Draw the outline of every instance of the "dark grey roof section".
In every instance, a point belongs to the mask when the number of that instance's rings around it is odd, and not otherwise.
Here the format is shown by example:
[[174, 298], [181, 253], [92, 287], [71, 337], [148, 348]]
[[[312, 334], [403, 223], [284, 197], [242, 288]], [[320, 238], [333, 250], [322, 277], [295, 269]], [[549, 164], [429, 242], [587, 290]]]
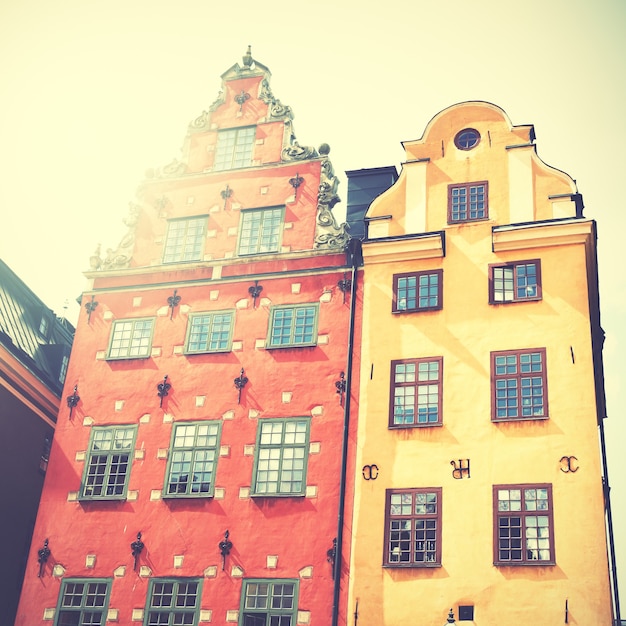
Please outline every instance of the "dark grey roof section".
[[349, 225], [350, 236], [363, 240], [365, 236], [364, 216], [372, 201], [395, 183], [398, 178], [398, 173], [394, 166], [345, 171], [348, 178], [347, 209], [346, 220]]
[[59, 318], [48, 308], [4, 262], [0, 259], [0, 344], [6, 349], [29, 370], [59, 398], [63, 390], [62, 372], [64, 365], [64, 357], [69, 358], [75, 329], [67, 320]]

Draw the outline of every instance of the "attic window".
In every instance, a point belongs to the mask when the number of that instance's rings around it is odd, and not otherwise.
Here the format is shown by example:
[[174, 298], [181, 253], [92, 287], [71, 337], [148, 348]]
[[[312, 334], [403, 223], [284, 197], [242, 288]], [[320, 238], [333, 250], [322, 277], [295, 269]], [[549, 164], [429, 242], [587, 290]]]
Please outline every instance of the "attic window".
[[45, 338], [48, 335], [49, 323], [48, 319], [44, 316], [42, 316], [39, 327], [39, 334]]
[[461, 150], [470, 150], [477, 146], [480, 141], [480, 134], [475, 129], [467, 128], [460, 131], [455, 137], [454, 142], [456, 147]]

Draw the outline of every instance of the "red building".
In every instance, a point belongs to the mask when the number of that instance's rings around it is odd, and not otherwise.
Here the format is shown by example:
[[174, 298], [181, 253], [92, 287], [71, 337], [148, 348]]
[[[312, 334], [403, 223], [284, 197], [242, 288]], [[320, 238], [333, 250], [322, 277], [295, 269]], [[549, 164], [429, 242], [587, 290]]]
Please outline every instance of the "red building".
[[[63, 395], [78, 398], [61, 409], [17, 617], [16, 625], [54, 624], [238, 624], [242, 626], [327, 625], [342, 620], [342, 559], [333, 559], [334, 540], [340, 553], [350, 543], [344, 531], [344, 494], [355, 472], [348, 459], [349, 413], [354, 426], [356, 403], [349, 400], [357, 381], [348, 376], [355, 319], [357, 253], [351, 254], [345, 227], [337, 225], [331, 211], [338, 198], [327, 144], [315, 149], [296, 143], [291, 110], [271, 94], [269, 70], [247, 55], [224, 73], [220, 97], [188, 127], [181, 160], [149, 173], [125, 222], [129, 229], [118, 248], [93, 258]], [[46, 539], [51, 555], [37, 560]]]
[[9, 625], [14, 623], [26, 561], [48, 464], [51, 446], [72, 344], [74, 328], [63, 318], [57, 317], [1, 259], [0, 262], [0, 490], [8, 496], [0, 512], [0, 527], [8, 541], [4, 541], [0, 572], [0, 623]]

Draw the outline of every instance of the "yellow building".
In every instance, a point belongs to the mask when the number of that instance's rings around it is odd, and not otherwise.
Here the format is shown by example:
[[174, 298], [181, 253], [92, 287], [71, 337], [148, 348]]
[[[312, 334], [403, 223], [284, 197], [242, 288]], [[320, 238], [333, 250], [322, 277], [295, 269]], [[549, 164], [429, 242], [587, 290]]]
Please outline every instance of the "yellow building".
[[480, 626], [556, 625], [603, 626], [612, 625], [614, 606], [603, 491], [603, 447], [598, 445], [604, 409], [594, 221], [583, 217], [581, 198], [570, 176], [543, 163], [536, 154], [533, 126], [513, 126], [502, 109], [486, 102], [465, 102], [442, 111], [430, 121], [421, 139], [403, 143], [407, 158], [398, 181], [371, 204], [366, 214], [367, 234], [364, 243], [364, 301], [357, 467], [364, 470], [356, 483], [349, 605], [356, 626], [440, 626], [448, 620]]

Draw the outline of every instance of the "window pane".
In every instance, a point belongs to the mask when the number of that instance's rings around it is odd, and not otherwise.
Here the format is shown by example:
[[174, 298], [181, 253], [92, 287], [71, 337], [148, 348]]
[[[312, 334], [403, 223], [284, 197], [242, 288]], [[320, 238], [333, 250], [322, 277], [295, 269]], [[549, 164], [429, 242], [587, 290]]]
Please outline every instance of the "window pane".
[[305, 478], [307, 447], [306, 443], [308, 435], [309, 424], [308, 420], [295, 420], [273, 421], [263, 420], [259, 426], [254, 490], [255, 494], [302, 494], [305, 489]]
[[205, 231], [207, 217], [184, 219], [169, 221], [167, 236], [164, 251], [163, 262], [167, 263], [200, 260], [202, 256]]
[[243, 211], [241, 215], [241, 231], [239, 245], [239, 255], [254, 254], [273, 252], [278, 252], [279, 246], [279, 239], [283, 216], [283, 211], [280, 207], [274, 209], [252, 210]]
[[315, 335], [318, 307], [313, 305], [300, 305], [292, 307], [279, 307], [272, 309], [270, 322], [269, 347], [294, 346], [312, 345], [317, 340]]
[[385, 556], [385, 563], [391, 565], [418, 566], [440, 562], [439, 531], [440, 520], [439, 513], [440, 490], [408, 490], [404, 492], [387, 493], [389, 507], [386, 514], [388, 539]]

